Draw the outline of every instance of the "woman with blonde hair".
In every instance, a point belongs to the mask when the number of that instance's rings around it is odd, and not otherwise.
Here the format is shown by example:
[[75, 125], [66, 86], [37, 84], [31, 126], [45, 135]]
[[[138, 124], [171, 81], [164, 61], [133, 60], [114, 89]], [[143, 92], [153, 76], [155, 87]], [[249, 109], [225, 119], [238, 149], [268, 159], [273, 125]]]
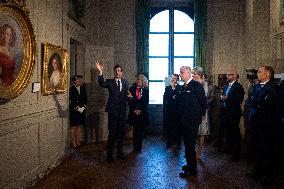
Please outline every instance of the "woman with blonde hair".
[[[204, 140], [206, 135], [209, 135], [209, 122], [208, 113], [208, 109], [206, 109], [206, 113], [205, 116], [202, 117], [202, 121], [199, 126], [198, 133], [199, 138], [197, 143], [196, 158], [199, 162], [201, 159], [201, 155], [204, 144]], [[203, 70], [202, 68], [197, 66], [198, 67], [194, 67], [192, 71], [193, 77], [193, 79], [201, 83], [202, 84], [205, 91], [205, 95], [208, 100], [208, 85], [207, 81], [204, 80], [204, 75]]]
[[147, 82], [147, 78], [142, 74], [141, 74], [136, 77], [136, 81], [129, 89], [129, 95], [128, 93], [129, 101], [129, 114], [128, 123], [133, 126], [133, 147], [135, 152], [140, 153], [141, 153], [142, 149], [142, 141], [145, 129], [148, 123], [148, 111], [149, 95], [149, 91], [147, 87], [148, 86]]

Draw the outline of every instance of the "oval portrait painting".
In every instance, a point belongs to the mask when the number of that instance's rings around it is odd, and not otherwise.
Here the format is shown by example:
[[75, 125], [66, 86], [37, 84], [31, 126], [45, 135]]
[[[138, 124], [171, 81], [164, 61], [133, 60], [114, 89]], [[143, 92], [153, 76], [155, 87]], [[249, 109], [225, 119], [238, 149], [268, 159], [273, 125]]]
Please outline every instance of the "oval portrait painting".
[[16, 79], [20, 71], [22, 66], [24, 53], [24, 49], [23, 36], [19, 26], [14, 18], [10, 16], [5, 13], [0, 13], [0, 88], [6, 88], [12, 85], [13, 83]]

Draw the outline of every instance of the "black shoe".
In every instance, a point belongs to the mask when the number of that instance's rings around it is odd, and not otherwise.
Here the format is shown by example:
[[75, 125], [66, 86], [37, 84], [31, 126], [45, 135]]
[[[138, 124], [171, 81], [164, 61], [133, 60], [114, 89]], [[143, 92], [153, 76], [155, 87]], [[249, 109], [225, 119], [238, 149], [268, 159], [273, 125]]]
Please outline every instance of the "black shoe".
[[108, 163], [113, 163], [114, 161], [113, 157], [107, 157], [106, 160]]
[[171, 148], [172, 145], [171, 144], [167, 144], [166, 146], [166, 150], [167, 149]]
[[123, 153], [119, 153], [119, 155], [118, 153], [116, 157], [121, 160], [125, 160], [126, 158], [125, 154]]
[[235, 161], [240, 161], [240, 156], [232, 156], [231, 159], [231, 161], [237, 162]]
[[260, 181], [261, 186], [265, 187], [269, 186], [272, 182], [273, 179], [272, 176], [263, 176]]
[[187, 165], [183, 165], [182, 168], [183, 172], [184, 171], [189, 169], [189, 166]]
[[255, 180], [260, 179], [261, 176], [255, 172], [254, 171], [250, 171], [248, 172], [247, 172], [245, 176], [247, 177]]
[[134, 152], [137, 153], [141, 153], [143, 151], [140, 149], [134, 149]]
[[197, 175], [197, 171], [195, 170], [188, 170], [190, 169], [186, 170], [182, 172], [179, 173], [179, 176], [182, 178], [184, 178]]

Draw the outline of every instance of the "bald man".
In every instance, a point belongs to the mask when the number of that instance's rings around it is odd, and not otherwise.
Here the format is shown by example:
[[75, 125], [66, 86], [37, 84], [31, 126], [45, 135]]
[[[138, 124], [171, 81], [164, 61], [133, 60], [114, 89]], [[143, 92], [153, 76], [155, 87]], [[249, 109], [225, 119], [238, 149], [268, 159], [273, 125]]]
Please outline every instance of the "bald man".
[[224, 130], [225, 138], [225, 144], [224, 148], [225, 152], [231, 153], [231, 158], [234, 162], [240, 159], [241, 143], [241, 138], [239, 125], [241, 116], [242, 115], [241, 104], [244, 98], [244, 89], [240, 83], [238, 83], [238, 74], [236, 70], [231, 70], [227, 72], [227, 80], [228, 84], [224, 86], [223, 91], [221, 98], [221, 123]]
[[277, 159], [281, 150], [274, 148], [282, 141], [279, 128], [280, 124], [279, 121], [279, 108], [280, 101], [277, 86], [273, 81], [274, 77], [274, 69], [270, 66], [263, 66], [258, 69], [257, 77], [258, 76], [259, 83], [255, 85], [253, 94], [251, 100], [255, 110], [254, 114], [252, 116], [252, 127], [251, 134], [253, 166], [253, 171], [248, 175], [261, 180], [260, 181], [261, 185], [266, 186], [272, 182], [272, 178], [274, 169], [276, 165]]

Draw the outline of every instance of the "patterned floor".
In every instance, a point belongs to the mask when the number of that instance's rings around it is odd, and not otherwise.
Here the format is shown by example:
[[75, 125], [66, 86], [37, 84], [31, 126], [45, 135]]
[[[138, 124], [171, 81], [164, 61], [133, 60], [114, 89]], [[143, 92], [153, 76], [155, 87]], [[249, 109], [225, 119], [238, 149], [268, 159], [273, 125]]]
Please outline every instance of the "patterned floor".
[[[210, 144], [206, 144], [202, 157], [202, 161], [198, 163], [198, 175], [194, 177], [184, 179], [179, 177], [179, 173], [181, 170], [181, 166], [185, 164], [183, 148], [179, 150], [174, 147], [171, 149], [165, 149], [165, 143], [162, 137], [158, 136], [147, 136], [144, 140], [142, 153], [138, 154], [132, 152], [131, 141], [127, 141], [125, 145], [125, 152], [128, 158], [124, 161], [115, 159], [115, 163], [107, 163], [105, 160], [105, 145], [101, 144], [92, 144], [83, 146], [76, 150], [71, 150], [69, 156], [65, 158], [63, 162], [46, 176], [37, 182], [31, 189], [181, 189], [185, 188], [194, 189], [255, 189], [262, 188], [258, 182], [245, 176], [247, 169], [247, 164], [243, 157], [241, 161], [231, 163], [230, 158], [227, 154], [221, 154], [214, 148]], [[268, 188], [275, 188], [279, 189], [284, 188], [284, 175], [279, 174], [274, 179], [273, 183]]]

